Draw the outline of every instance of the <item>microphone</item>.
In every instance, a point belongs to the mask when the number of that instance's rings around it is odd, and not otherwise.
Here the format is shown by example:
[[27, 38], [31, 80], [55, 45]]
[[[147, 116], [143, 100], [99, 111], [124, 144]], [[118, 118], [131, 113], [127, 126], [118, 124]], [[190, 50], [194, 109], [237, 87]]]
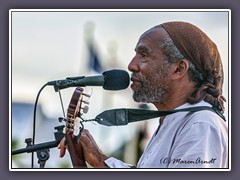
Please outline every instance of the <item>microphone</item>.
[[55, 89], [55, 91], [59, 91], [58, 90], [70, 87], [87, 86], [101, 86], [106, 90], [120, 90], [125, 89], [129, 86], [130, 80], [129, 74], [126, 71], [122, 70], [115, 69], [115, 70], [104, 71], [102, 75], [94, 76], [87, 76], [89, 77], [84, 76], [72, 77], [67, 77], [66, 79], [62, 80], [49, 81], [47, 84], [48, 85], [53, 85]]

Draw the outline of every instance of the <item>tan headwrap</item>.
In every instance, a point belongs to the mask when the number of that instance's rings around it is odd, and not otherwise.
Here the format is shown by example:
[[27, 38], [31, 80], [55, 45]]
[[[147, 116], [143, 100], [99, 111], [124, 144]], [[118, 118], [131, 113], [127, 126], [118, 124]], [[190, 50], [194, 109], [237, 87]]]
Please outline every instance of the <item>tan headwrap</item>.
[[208, 102], [221, 111], [224, 112], [224, 103], [225, 99], [222, 95], [223, 75], [223, 70], [222, 65], [221, 58], [216, 45], [211, 40], [206, 34], [197, 27], [189, 23], [183, 22], [168, 22], [161, 24], [162, 26], [168, 33], [177, 47], [185, 58], [189, 60], [194, 64], [196, 68], [204, 77], [204, 83], [200, 86], [198, 90], [196, 90], [188, 100], [189, 103], [195, 103], [204, 100]]

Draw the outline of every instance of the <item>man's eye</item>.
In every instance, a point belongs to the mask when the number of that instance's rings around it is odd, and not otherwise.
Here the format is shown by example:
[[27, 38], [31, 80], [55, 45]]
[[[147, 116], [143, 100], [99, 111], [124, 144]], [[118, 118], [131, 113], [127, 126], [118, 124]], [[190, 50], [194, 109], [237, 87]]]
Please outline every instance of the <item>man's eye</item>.
[[147, 55], [146, 53], [145, 53], [141, 53], [141, 55], [143, 58], [148, 56]]

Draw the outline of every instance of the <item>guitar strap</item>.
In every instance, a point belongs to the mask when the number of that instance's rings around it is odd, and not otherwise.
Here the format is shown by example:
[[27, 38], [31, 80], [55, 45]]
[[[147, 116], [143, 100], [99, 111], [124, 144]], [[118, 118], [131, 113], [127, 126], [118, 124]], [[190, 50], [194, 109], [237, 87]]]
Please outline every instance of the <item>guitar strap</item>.
[[217, 114], [225, 121], [226, 121], [224, 115], [217, 109], [213, 107], [205, 106], [201, 106], [197, 107], [193, 107], [180, 109], [165, 111], [148, 110], [140, 109], [128, 109], [124, 108], [118, 109], [107, 110], [103, 112], [96, 116], [95, 120], [100, 124], [107, 126], [117, 126], [126, 125], [129, 123], [136, 122], [144, 120], [151, 119], [176, 113], [179, 112], [194, 112], [198, 111], [207, 110], [211, 111]]

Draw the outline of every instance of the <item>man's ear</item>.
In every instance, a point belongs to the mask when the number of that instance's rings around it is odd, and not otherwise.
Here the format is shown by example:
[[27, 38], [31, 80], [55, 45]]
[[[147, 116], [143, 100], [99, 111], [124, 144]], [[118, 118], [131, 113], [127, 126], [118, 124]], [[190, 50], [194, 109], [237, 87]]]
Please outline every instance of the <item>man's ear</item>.
[[189, 68], [189, 64], [187, 60], [185, 59], [181, 59], [183, 60], [180, 60], [174, 64], [173, 68], [172, 79], [175, 80], [179, 79], [185, 76], [186, 75]]

